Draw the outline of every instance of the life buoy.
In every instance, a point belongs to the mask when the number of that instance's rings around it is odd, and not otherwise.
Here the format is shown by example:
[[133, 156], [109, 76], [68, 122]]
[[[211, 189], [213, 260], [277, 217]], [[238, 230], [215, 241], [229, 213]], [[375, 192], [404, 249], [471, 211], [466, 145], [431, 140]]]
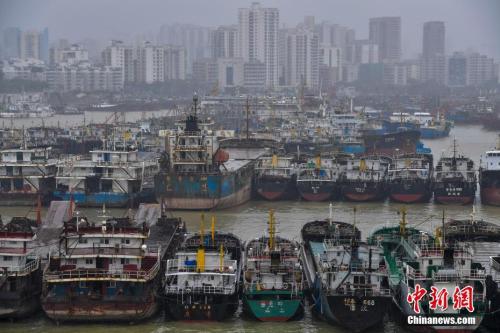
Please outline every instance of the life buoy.
[[283, 283], [283, 289], [288, 289], [288, 284], [287, 283]]

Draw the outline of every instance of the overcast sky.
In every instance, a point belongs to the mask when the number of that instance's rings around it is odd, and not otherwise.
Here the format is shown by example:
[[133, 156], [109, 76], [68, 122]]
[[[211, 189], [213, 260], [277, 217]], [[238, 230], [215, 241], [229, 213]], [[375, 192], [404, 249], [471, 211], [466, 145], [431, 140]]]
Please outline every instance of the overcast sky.
[[[252, 1], [232, 0], [0, 0], [0, 29], [10, 26], [17, 26], [23, 29], [40, 29], [47, 25], [52, 42], [58, 38], [66, 38], [73, 42], [89, 38], [104, 42], [112, 38], [132, 40], [138, 35], [148, 33], [155, 37], [161, 24], [190, 23], [207, 26], [213, 26], [237, 23], [237, 8], [250, 6]], [[358, 39], [366, 38], [368, 33], [368, 18], [378, 16], [401, 16], [403, 27], [403, 52], [405, 57], [413, 57], [422, 51], [422, 23], [431, 20], [443, 20], [446, 25], [447, 51], [475, 49], [500, 60], [500, 0], [262, 0], [261, 5], [268, 7], [277, 7], [280, 11], [280, 22], [292, 27], [303, 19], [303, 15], [315, 15], [317, 22], [325, 20], [355, 28]]]

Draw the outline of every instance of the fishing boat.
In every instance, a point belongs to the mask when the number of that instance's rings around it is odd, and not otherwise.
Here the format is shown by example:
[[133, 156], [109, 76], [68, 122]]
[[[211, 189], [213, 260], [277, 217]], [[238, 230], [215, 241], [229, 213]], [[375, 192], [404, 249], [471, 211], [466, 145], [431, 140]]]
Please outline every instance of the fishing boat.
[[43, 203], [48, 204], [52, 198], [52, 193], [55, 189], [56, 179], [55, 181], [57, 160], [51, 157], [52, 148], [29, 148], [25, 145], [23, 148], [15, 149], [8, 149], [0, 151], [1, 156], [0, 169], [0, 205], [11, 206], [32, 206], [40, 195]]
[[251, 190], [254, 162], [250, 159], [232, 159], [228, 152], [220, 148], [218, 138], [210, 128], [213, 123], [209, 122], [201, 123], [198, 119], [197, 113], [198, 109], [198, 99], [196, 95], [193, 99], [193, 113], [187, 116], [185, 122], [179, 125], [176, 131], [169, 135], [166, 150], [160, 163], [160, 171], [155, 177], [155, 189], [157, 201], [163, 201], [169, 209], [203, 210], [228, 208], [242, 204], [251, 199]]
[[349, 330], [356, 332], [367, 330], [381, 324], [388, 311], [391, 300], [384, 263], [382, 250], [376, 246], [365, 243], [360, 240], [361, 233], [354, 225], [333, 220], [331, 212], [329, 219], [306, 223], [301, 232], [304, 244], [301, 255], [303, 261], [305, 276], [311, 290], [313, 309], [315, 313], [328, 322], [339, 325]]
[[338, 181], [340, 170], [336, 160], [333, 158], [323, 159], [318, 155], [314, 160], [310, 160], [305, 164], [300, 164], [297, 176], [296, 185], [301, 198], [307, 201], [325, 201], [330, 199], [336, 197], [339, 191]]
[[35, 231], [38, 226], [37, 221], [24, 217], [15, 217], [11, 219], [12, 220], [4, 225], [0, 218], [0, 258], [3, 258], [0, 262], [0, 318], [9, 319], [20, 319], [24, 318], [38, 310], [40, 306], [39, 298], [42, 290], [41, 281], [41, 272], [40, 259], [35, 253], [33, 244], [36, 239]]
[[153, 178], [158, 171], [158, 160], [153, 156], [143, 158], [135, 147], [126, 147], [122, 150], [118, 150], [113, 147], [109, 148], [104, 143], [104, 149], [90, 151], [90, 159], [81, 158], [79, 155], [59, 160], [57, 164], [56, 183], [56, 188], [53, 194], [55, 199], [68, 201], [73, 200], [81, 207], [101, 207], [105, 205], [109, 207], [130, 207], [145, 202], [150, 202], [154, 201]]
[[434, 199], [436, 202], [445, 204], [449, 203], [470, 204], [474, 202], [477, 185], [477, 180], [473, 160], [467, 157], [457, 154], [456, 141], [454, 139], [453, 148], [453, 152], [452, 156], [445, 156], [441, 157], [435, 169], [435, 176], [433, 184]]
[[346, 170], [342, 173], [340, 182], [342, 196], [347, 200], [361, 202], [381, 200], [386, 199], [386, 182], [387, 174], [390, 162], [390, 158], [379, 156], [365, 156], [347, 159], [347, 163]]
[[[399, 226], [379, 228], [366, 240], [371, 244], [376, 244], [382, 248], [389, 275], [389, 283], [393, 297], [393, 301], [405, 323], [409, 316], [423, 318], [424, 325], [407, 326], [411, 329], [420, 332], [458, 332], [462, 333], [472, 332], [478, 328], [482, 321], [486, 310], [486, 290], [485, 283], [486, 279], [485, 270], [480, 263], [473, 261], [473, 250], [468, 244], [449, 244], [444, 241], [442, 229], [437, 230], [436, 237], [426, 232], [407, 225], [406, 216], [406, 210], [402, 209]], [[457, 297], [457, 290], [472, 285], [474, 294], [470, 296], [470, 303], [473, 307], [472, 311], [459, 307], [455, 308], [454, 303]], [[454, 321], [459, 317], [470, 320], [469, 324], [438, 325], [437, 318], [447, 318]], [[443, 295], [446, 303], [434, 307], [431, 303], [432, 299], [430, 295], [432, 288], [436, 288], [436, 293]], [[414, 299], [416, 292], [421, 292], [426, 291], [423, 297], [419, 300]], [[448, 302], [448, 297], [453, 300]]]
[[174, 320], [210, 320], [221, 321], [232, 316], [238, 308], [241, 289], [243, 247], [240, 240], [232, 234], [215, 230], [215, 216], [212, 220], [211, 235], [205, 235], [204, 228], [204, 217], [202, 216], [200, 232], [187, 237], [172, 259], [167, 260], [164, 289], [165, 296], [164, 303], [167, 317]]
[[487, 151], [481, 156], [479, 173], [480, 193], [482, 204], [497, 206], [500, 206], [500, 135], [499, 137], [499, 142], [497, 145], [496, 149]]
[[388, 171], [388, 186], [390, 199], [397, 202], [406, 203], [427, 202], [432, 196], [433, 158], [431, 154], [403, 154], [393, 158]]
[[246, 314], [260, 321], [286, 321], [299, 318], [303, 314], [304, 306], [303, 274], [299, 256], [300, 245], [296, 242], [277, 236], [274, 212], [270, 210], [268, 235], [247, 242], [245, 253], [243, 299], [243, 309]]
[[[150, 227], [145, 223], [137, 224], [129, 218], [109, 218], [103, 208], [103, 213], [99, 220], [92, 221], [76, 212], [70, 220], [66, 222], [60, 236], [58, 250], [49, 254], [49, 261], [43, 273], [43, 291], [41, 299], [43, 310], [49, 318], [58, 322], [74, 321], [85, 322], [119, 321], [133, 323], [152, 317], [160, 309], [161, 301], [158, 297], [161, 286], [162, 257], [168, 245], [163, 248], [159, 245], [149, 247]], [[178, 228], [176, 219], [171, 227], [163, 228], [162, 238], [166, 241], [171, 239]]]
[[255, 169], [255, 182], [254, 184], [256, 193], [264, 199], [272, 201], [284, 199], [291, 199], [295, 197], [297, 193], [295, 185], [297, 174], [292, 157], [282, 156], [275, 154], [261, 157], [257, 160], [257, 165]]

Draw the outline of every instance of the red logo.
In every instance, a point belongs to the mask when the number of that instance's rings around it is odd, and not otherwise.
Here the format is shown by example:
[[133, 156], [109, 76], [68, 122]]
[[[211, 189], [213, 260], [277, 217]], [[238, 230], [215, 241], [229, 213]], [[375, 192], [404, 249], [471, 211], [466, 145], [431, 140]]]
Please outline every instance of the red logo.
[[440, 290], [433, 286], [431, 288], [431, 292], [429, 295], [431, 298], [429, 305], [430, 309], [435, 310], [439, 307], [444, 311], [448, 308], [448, 297], [449, 295], [447, 289], [444, 288]]
[[[467, 286], [461, 289], [457, 286], [454, 291], [452, 298], [453, 306], [453, 310], [460, 310], [464, 308], [470, 312], [474, 312], [473, 295], [473, 286]], [[446, 288], [440, 289], [432, 286], [429, 295], [430, 298], [429, 303], [429, 308], [435, 311], [438, 307], [444, 311], [449, 307], [449, 294]], [[414, 292], [407, 295], [407, 302], [411, 304], [415, 313], [420, 313], [420, 305], [419, 303], [428, 292], [418, 284], [416, 284]]]
[[419, 284], [416, 284], [414, 293], [409, 293], [407, 297], [407, 301], [408, 303], [413, 305], [413, 309], [415, 313], [420, 313], [420, 309], [419, 302], [427, 292], [425, 289], [421, 288]]
[[455, 289], [453, 296], [453, 309], [458, 310], [465, 308], [470, 312], [474, 312], [473, 295], [473, 287], [471, 286], [467, 286], [461, 289], [457, 286]]

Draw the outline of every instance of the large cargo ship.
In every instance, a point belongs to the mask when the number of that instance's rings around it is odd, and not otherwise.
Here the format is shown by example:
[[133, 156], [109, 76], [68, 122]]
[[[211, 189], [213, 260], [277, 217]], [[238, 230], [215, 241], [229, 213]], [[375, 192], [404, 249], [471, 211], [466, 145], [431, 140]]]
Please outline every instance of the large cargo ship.
[[41, 276], [40, 259], [35, 253], [33, 244], [36, 236], [33, 230], [37, 228], [36, 221], [23, 217], [14, 217], [12, 220], [4, 225], [0, 219], [0, 256], [2, 259], [0, 262], [0, 318], [9, 319], [22, 319], [38, 310], [40, 306], [39, 298], [42, 290], [41, 281]]
[[78, 156], [60, 160], [57, 164], [56, 189], [53, 194], [55, 199], [68, 201], [72, 200], [80, 206], [97, 207], [104, 205], [108, 207], [131, 207], [141, 203], [154, 201], [153, 178], [158, 170], [158, 161], [153, 157], [146, 159], [142, 159], [139, 152], [134, 148], [121, 150], [107, 149], [90, 151], [90, 159], [82, 159]]
[[369, 245], [360, 241], [360, 232], [352, 224], [330, 220], [307, 222], [302, 229], [302, 238], [305, 243], [301, 254], [303, 259], [305, 275], [311, 289], [313, 309], [315, 313], [328, 322], [339, 325], [351, 331], [358, 332], [367, 330], [381, 324], [388, 313], [391, 300], [382, 253], [382, 250], [373, 245]]
[[386, 182], [387, 174], [390, 162], [390, 158], [379, 156], [364, 156], [366, 157], [353, 158], [347, 159], [347, 165], [346, 169], [341, 176], [341, 192], [343, 197], [347, 200], [361, 202], [381, 200], [386, 199]]
[[214, 230], [216, 222], [212, 221], [211, 234], [205, 235], [202, 217], [202, 226], [200, 232], [187, 237], [185, 241], [172, 259], [167, 260], [164, 286], [165, 298], [164, 304], [167, 317], [174, 320], [223, 320], [232, 316], [238, 308], [241, 283], [243, 248], [240, 240], [234, 235]]
[[[48, 317], [58, 322], [71, 321], [89, 322], [108, 321], [136, 322], [152, 317], [158, 310], [161, 303], [157, 297], [161, 289], [161, 270], [162, 255], [168, 242], [164, 248], [160, 245], [149, 248], [148, 243], [150, 228], [145, 223], [137, 224], [128, 218], [107, 218], [104, 213], [100, 220], [93, 222], [77, 213], [65, 224], [61, 233], [57, 252], [50, 254], [48, 263], [43, 274], [43, 293], [41, 299], [43, 310]], [[162, 236], [165, 243], [176, 233], [178, 221], [173, 221], [173, 228], [163, 228]]]
[[36, 202], [39, 195], [43, 203], [47, 204], [51, 201], [52, 193], [55, 189], [56, 179], [55, 181], [57, 160], [50, 157], [51, 148], [30, 148], [25, 147], [20, 149], [9, 149], [1, 151], [0, 174], [0, 205], [11, 206], [17, 206], [24, 205], [33, 206]]
[[482, 204], [500, 206], [500, 149], [498, 146], [496, 149], [485, 152], [485, 154], [481, 156], [479, 173], [480, 193]]
[[470, 204], [474, 202], [477, 186], [476, 170], [474, 168], [474, 161], [467, 157], [461, 155], [457, 155], [456, 143], [454, 140], [453, 149], [453, 155], [441, 157], [435, 169], [435, 174], [433, 186], [434, 198], [436, 202], [445, 204], [449, 203]]
[[300, 245], [296, 242], [276, 236], [276, 225], [273, 211], [271, 210], [268, 225], [268, 235], [249, 241], [246, 246], [244, 272], [243, 305], [243, 309], [246, 314], [260, 321], [287, 321], [293, 319], [297, 319], [303, 314], [304, 306], [303, 274], [299, 256]]
[[221, 149], [217, 137], [208, 128], [209, 124], [200, 124], [197, 116], [198, 100], [195, 96], [193, 106], [193, 114], [187, 117], [184, 126], [180, 125], [175, 134], [169, 136], [166, 151], [160, 163], [161, 170], [155, 177], [155, 189], [157, 201], [163, 201], [168, 209], [204, 210], [226, 208], [238, 205], [250, 200], [252, 191], [253, 160], [245, 159], [232, 159], [227, 152]]
[[404, 154], [393, 158], [388, 171], [388, 186], [390, 199], [397, 202], [406, 203], [426, 202], [432, 197], [432, 192], [433, 158], [431, 154]]

